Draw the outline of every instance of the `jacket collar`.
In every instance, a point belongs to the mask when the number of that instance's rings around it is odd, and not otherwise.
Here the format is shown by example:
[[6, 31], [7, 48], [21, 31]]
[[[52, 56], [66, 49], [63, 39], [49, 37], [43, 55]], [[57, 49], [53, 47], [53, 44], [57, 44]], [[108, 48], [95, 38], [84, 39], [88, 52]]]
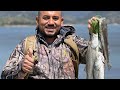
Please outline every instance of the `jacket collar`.
[[[60, 30], [59, 34], [58, 34], [56, 39], [54, 43], [54, 45], [57, 45], [61, 43], [62, 41], [63, 43], [64, 38], [65, 38], [69, 35], [71, 35], [75, 33], [75, 28], [72, 26], [62, 26], [60, 29]], [[38, 31], [40, 31], [38, 27], [36, 30], [37, 32], [36, 37], [37, 35], [38, 40], [43, 42], [47, 44], [46, 45], [48, 44], [45, 42], [44, 36]]]

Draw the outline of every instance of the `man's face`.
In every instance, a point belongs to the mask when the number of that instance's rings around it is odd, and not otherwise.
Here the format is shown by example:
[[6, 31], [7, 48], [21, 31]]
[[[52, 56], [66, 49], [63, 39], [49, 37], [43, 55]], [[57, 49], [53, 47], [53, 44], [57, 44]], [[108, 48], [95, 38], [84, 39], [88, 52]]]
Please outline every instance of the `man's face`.
[[41, 11], [40, 14], [36, 19], [37, 26], [40, 28], [42, 34], [43, 34], [47, 37], [55, 37], [58, 33], [63, 23], [63, 19], [60, 11]]

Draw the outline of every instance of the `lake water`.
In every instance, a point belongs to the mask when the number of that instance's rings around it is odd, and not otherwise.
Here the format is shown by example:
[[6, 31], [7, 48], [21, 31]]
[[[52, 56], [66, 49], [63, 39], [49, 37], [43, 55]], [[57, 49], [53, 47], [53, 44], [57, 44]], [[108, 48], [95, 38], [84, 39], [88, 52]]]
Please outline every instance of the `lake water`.
[[[9, 57], [9, 56], [17, 44], [26, 37], [26, 36], [31, 35], [35, 33], [35, 26], [27, 26], [29, 27], [25, 26], [27, 27], [0, 27], [0, 74], [2, 70], [2, 69], [6, 62], [6, 61]], [[110, 71], [109, 72], [106, 68], [105, 73], [105, 78], [108, 79], [120, 79], [120, 60], [119, 62], [120, 56], [120, 25], [112, 24], [113, 25], [108, 25], [108, 35], [110, 51], [110, 62], [112, 65], [112, 67]], [[87, 39], [89, 39], [87, 25], [84, 25], [80, 24], [78, 25], [74, 25], [76, 29], [76, 34], [78, 34], [78, 35]], [[79, 79], [85, 79], [86, 77], [84, 69], [85, 65], [81, 64], [79, 67]]]

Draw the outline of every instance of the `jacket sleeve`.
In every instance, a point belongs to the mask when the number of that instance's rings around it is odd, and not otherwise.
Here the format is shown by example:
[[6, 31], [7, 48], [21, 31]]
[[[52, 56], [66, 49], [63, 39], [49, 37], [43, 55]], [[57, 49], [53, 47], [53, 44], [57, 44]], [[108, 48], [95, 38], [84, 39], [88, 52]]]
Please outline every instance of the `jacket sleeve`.
[[76, 34], [73, 34], [73, 38], [77, 45], [79, 49], [79, 60], [81, 64], [86, 64], [85, 56], [87, 51], [88, 43], [90, 41], [86, 40], [85, 39], [75, 35]]
[[8, 60], [7, 61], [6, 65], [4, 67], [1, 75], [1, 79], [15, 79], [20, 77], [21, 73], [21, 64], [24, 58], [23, 49], [23, 45], [24, 39], [23, 41], [19, 43], [13, 51]]

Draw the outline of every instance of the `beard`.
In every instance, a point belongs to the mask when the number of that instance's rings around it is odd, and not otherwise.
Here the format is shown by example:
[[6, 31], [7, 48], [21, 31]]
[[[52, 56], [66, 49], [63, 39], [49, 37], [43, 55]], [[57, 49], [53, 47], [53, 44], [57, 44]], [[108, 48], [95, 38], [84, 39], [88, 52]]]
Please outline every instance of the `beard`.
[[58, 33], [57, 32], [54, 34], [47, 34], [44, 32], [42, 32], [43, 36], [46, 38], [53, 38], [57, 37]]
[[39, 30], [40, 33], [43, 37], [48, 38], [53, 38], [57, 37], [57, 36], [60, 32], [60, 30], [57, 31], [53, 33], [46, 33], [45, 31]]
[[[56, 26], [52, 25], [47, 25], [44, 27], [37, 26], [36, 28], [37, 32], [37, 34], [39, 34], [45, 38], [56, 38], [57, 36], [60, 32], [61, 26], [57, 26], [56, 24]], [[54, 29], [55, 30], [50, 30], [50, 29]]]

